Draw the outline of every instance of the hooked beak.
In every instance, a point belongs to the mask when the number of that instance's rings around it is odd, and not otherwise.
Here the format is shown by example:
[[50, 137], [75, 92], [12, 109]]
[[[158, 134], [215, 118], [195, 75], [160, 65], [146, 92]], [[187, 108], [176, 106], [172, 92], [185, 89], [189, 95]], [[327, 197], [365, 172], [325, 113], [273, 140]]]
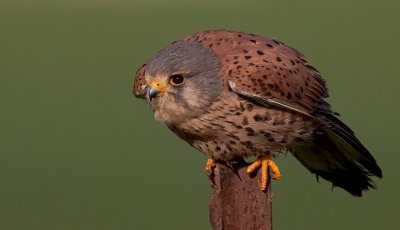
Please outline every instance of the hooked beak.
[[151, 99], [158, 97], [158, 96], [164, 94], [166, 90], [166, 87], [162, 84], [157, 81], [153, 81], [150, 83], [149, 98], [151, 102], [153, 100]]

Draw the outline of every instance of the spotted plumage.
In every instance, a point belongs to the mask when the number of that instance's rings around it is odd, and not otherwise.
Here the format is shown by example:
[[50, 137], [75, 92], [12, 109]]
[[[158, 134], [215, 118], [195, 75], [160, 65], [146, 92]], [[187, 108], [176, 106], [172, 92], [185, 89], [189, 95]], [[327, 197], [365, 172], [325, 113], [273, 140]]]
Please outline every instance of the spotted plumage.
[[329, 104], [323, 100], [328, 94], [325, 82], [316, 69], [309, 64], [301, 53], [279, 41], [266, 37], [234, 31], [220, 30], [211, 30], [196, 33], [168, 45], [139, 68], [136, 74], [134, 86], [134, 94], [148, 102], [157, 119], [162, 121], [181, 138], [213, 159], [228, 162], [240, 161], [249, 156], [271, 157], [282, 149], [288, 150], [306, 167], [313, 173], [332, 182], [334, 186], [339, 186], [356, 196], [361, 196], [363, 190], [374, 187], [370, 179], [371, 175], [382, 177], [381, 171], [372, 156], [358, 140], [347, 126], [337, 119]]

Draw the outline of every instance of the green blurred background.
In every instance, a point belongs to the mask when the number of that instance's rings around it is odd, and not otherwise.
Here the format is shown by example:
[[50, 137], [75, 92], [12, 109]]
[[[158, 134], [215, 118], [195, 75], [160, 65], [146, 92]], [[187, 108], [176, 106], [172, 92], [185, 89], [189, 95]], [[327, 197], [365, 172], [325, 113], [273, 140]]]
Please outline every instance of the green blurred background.
[[300, 50], [328, 81], [331, 96], [328, 100], [376, 158], [383, 170], [383, 180], [376, 180], [379, 190], [367, 192], [362, 199], [353, 198], [341, 189], [331, 190], [331, 185], [323, 181], [319, 182], [289, 154], [279, 156], [277, 162], [283, 174], [283, 181], [273, 182], [274, 200], [273, 221], [275, 229], [395, 229], [400, 215], [400, 184], [398, 139], [399, 97], [400, 6], [398, 1], [357, 1], [351, 0], [319, 1], [315, 0], [301, 1], [145, 1], [135, 2], [126, 0], [102, 1], [87, 0], [31, 1], [2, 0], [0, 6], [0, 230], [137, 229], [211, 229], [208, 217], [208, 199], [212, 192], [204, 171], [206, 157], [179, 139], [162, 124], [154, 121], [152, 113], [144, 102], [133, 97], [131, 91], [134, 74], [138, 66], [166, 44], [194, 32], [206, 29], [225, 28], [272, 36]]

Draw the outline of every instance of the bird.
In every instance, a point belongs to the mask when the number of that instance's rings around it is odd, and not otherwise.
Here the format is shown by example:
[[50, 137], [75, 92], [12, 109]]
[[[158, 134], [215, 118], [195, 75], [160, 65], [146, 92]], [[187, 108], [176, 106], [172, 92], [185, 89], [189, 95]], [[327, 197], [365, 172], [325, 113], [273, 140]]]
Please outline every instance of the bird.
[[382, 178], [382, 172], [375, 159], [357, 138], [352, 130], [338, 118], [339, 114], [333, 111], [325, 98], [329, 97], [326, 82], [315, 67], [309, 64], [302, 53], [278, 40], [269, 37], [237, 31], [224, 29], [201, 31], [170, 43], [139, 67], [135, 75], [133, 93], [137, 98], [144, 99], [154, 113], [155, 119], [162, 122], [179, 137], [209, 157], [206, 164], [206, 171], [212, 173], [217, 161], [231, 165], [235, 162], [241, 162], [253, 156], [256, 160], [247, 167], [247, 173], [251, 174], [257, 170], [261, 170], [260, 190], [265, 191], [268, 177], [281, 180], [281, 172], [273, 159], [283, 150], [288, 151], [312, 173], [332, 183], [332, 187], [341, 187], [355, 197], [362, 196], [363, 191], [376, 188], [372, 176]]

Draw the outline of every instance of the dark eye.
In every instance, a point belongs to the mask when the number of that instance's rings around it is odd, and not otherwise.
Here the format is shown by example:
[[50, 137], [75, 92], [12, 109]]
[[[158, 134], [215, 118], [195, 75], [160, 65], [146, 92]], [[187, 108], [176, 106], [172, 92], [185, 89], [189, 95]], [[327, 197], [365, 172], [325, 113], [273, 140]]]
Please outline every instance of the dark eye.
[[185, 77], [181, 75], [177, 74], [176, 75], [172, 75], [170, 78], [170, 85], [174, 86], [178, 86], [182, 85], [185, 81]]

